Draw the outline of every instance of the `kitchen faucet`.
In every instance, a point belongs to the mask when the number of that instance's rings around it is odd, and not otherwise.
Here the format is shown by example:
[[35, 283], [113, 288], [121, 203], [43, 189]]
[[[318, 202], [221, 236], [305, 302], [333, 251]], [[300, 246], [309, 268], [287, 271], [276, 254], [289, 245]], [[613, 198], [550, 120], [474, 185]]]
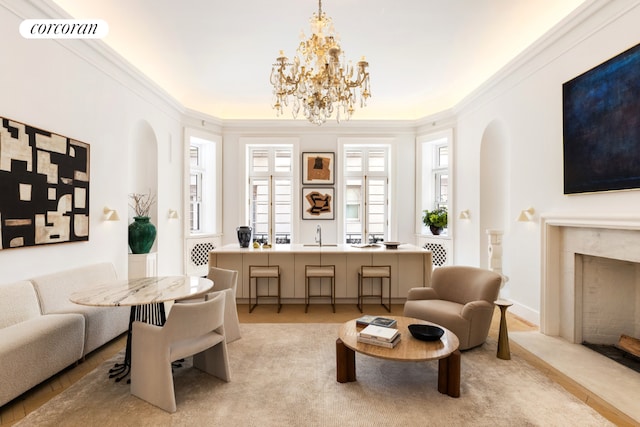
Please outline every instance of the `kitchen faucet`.
[[315, 242], [318, 243], [321, 248], [322, 245], [322, 234], [321, 225], [318, 224], [316, 230]]

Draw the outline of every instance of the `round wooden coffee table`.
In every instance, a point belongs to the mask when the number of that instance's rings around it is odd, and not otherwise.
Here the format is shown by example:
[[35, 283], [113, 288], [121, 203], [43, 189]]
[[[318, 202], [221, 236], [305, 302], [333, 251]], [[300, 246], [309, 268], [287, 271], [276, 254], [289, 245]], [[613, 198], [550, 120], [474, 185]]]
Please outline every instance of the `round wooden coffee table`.
[[393, 348], [388, 348], [357, 342], [357, 333], [364, 328], [356, 326], [356, 319], [348, 321], [340, 326], [336, 343], [336, 355], [337, 381], [342, 383], [356, 381], [355, 352], [378, 358], [401, 361], [419, 362], [433, 360], [439, 360], [438, 378], [438, 390], [442, 393], [454, 397], [460, 397], [460, 360], [459, 341], [456, 335], [447, 329], [439, 325], [445, 332], [439, 341], [428, 342], [415, 339], [408, 330], [408, 324], [436, 324], [418, 319], [398, 316], [382, 316], [397, 320], [396, 327], [402, 335], [400, 342]]

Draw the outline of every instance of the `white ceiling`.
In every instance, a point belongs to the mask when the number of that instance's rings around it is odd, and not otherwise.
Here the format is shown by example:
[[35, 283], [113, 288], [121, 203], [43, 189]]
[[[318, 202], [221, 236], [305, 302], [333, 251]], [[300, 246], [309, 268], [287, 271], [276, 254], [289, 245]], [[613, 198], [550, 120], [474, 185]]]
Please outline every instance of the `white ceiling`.
[[[418, 119], [452, 107], [583, 3], [585, 0], [373, 0], [324, 0], [321, 8], [332, 19], [347, 57], [355, 62], [365, 55], [370, 65], [372, 96], [366, 108], [356, 110], [352, 119]], [[186, 107], [223, 119], [274, 119], [275, 113], [271, 106], [271, 88], [269, 81], [270, 68], [280, 49], [293, 58], [301, 30], [309, 36], [309, 20], [318, 7], [316, 0], [228, 1], [210, 0], [53, 0], [73, 17], [80, 19], [103, 19], [109, 24], [109, 35], [103, 40], [111, 47]]]

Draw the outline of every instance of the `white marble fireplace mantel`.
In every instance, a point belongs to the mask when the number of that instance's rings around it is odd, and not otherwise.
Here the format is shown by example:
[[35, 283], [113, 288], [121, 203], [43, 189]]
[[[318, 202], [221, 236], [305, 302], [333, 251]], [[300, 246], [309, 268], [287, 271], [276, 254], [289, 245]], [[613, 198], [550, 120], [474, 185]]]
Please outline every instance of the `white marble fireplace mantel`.
[[[576, 323], [576, 304], [574, 268], [575, 253], [622, 259], [640, 262], [640, 216], [596, 216], [548, 213], [541, 215], [541, 263], [542, 269], [540, 325], [540, 332], [514, 332], [509, 334], [512, 340], [621, 412], [640, 424], [640, 407], [637, 403], [637, 397], [640, 393], [640, 374], [576, 342], [582, 336]], [[571, 241], [568, 248], [566, 242]]]
[[607, 217], [569, 214], [549, 214], [541, 214], [541, 231], [542, 235], [541, 250], [541, 297], [540, 330], [543, 334], [562, 337], [571, 342], [577, 342], [581, 334], [576, 323], [576, 291], [574, 287], [575, 268], [574, 263], [575, 253], [635, 262], [640, 262], [640, 216], [611, 216]]
[[605, 217], [593, 215], [562, 214], [544, 213], [541, 216], [541, 225], [575, 227], [598, 228], [621, 229], [640, 230], [640, 216], [636, 215], [630, 216], [615, 215]]

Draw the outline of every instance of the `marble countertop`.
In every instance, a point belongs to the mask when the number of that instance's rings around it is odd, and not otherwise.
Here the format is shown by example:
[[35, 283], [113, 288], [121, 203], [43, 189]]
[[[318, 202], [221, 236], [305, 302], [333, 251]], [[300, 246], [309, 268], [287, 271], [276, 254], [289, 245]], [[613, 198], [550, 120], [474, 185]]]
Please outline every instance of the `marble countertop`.
[[167, 276], [163, 277], [148, 277], [132, 279], [127, 279], [110, 282], [96, 287], [76, 292], [70, 295], [70, 300], [77, 304], [92, 306], [130, 306], [156, 303], [200, 296], [212, 290], [215, 284], [210, 279], [186, 276]]
[[326, 253], [339, 253], [344, 254], [353, 253], [376, 252], [401, 253], [423, 253], [428, 251], [420, 247], [413, 245], [400, 243], [396, 249], [387, 248], [383, 243], [378, 243], [372, 246], [362, 247], [358, 245], [344, 244], [328, 244], [320, 246], [316, 244], [292, 244], [284, 245], [282, 244], [274, 245], [270, 248], [254, 248], [251, 246], [247, 248], [241, 248], [237, 243], [223, 246], [212, 250], [211, 252], [218, 253], [241, 253], [245, 254], [252, 253], [267, 253], [271, 252], [280, 253], [315, 253], [319, 252]]

